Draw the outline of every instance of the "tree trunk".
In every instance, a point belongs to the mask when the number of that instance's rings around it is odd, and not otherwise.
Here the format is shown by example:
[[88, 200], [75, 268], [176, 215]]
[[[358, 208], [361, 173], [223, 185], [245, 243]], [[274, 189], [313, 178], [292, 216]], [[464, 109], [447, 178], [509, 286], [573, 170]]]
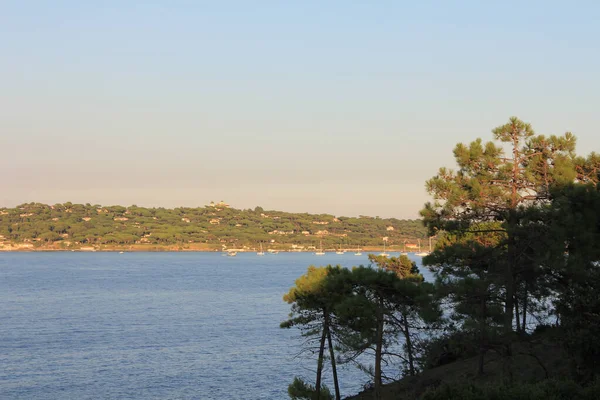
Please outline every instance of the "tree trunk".
[[528, 284], [526, 280], [525, 285], [524, 296], [523, 300], [522, 319], [522, 329], [523, 333], [526, 333], [527, 314], [528, 300]]
[[415, 375], [414, 363], [413, 354], [412, 341], [411, 341], [407, 315], [403, 312], [402, 316], [403, 318], [403, 330], [405, 337], [407, 349], [407, 354], [409, 363], [409, 367], [410, 375], [413, 376]]
[[478, 371], [478, 375], [484, 375], [484, 359], [486, 351], [486, 317], [485, 319], [486, 311], [486, 299], [482, 295], [480, 306], [480, 316], [479, 337], [479, 350]]
[[509, 212], [507, 233], [508, 235], [508, 259], [504, 276], [505, 282], [505, 297], [504, 334], [505, 354], [503, 366], [504, 378], [507, 383], [512, 383], [512, 344], [514, 299], [515, 295], [514, 280], [514, 274], [516, 263], [516, 246], [514, 234], [517, 223], [516, 209], [511, 209]]
[[381, 365], [382, 361], [383, 329], [384, 322], [383, 319], [383, 299], [384, 298], [380, 297], [379, 304], [379, 308], [377, 311], [376, 341], [375, 364], [374, 378], [375, 396], [377, 400], [382, 400], [382, 376]]
[[513, 271], [515, 270], [516, 258], [516, 253], [514, 231], [517, 223], [516, 218], [515, 211], [511, 210], [509, 213], [508, 227], [507, 231], [508, 235], [507, 263], [504, 275], [506, 293], [505, 294], [505, 299], [504, 332], [507, 337], [513, 332], [513, 317], [515, 292], [514, 283], [514, 276]]
[[519, 332], [521, 331], [520, 321], [519, 312], [519, 306], [518, 295], [514, 302], [515, 317], [516, 325], [516, 331]]
[[322, 335], [320, 341], [319, 353], [317, 371], [316, 383], [315, 392], [315, 399], [318, 400], [320, 399], [321, 387], [321, 380], [323, 365], [324, 352], [325, 342], [327, 331], [326, 327], [323, 327]]
[[[514, 278], [514, 272], [516, 269], [516, 260], [517, 262], [516, 251], [515, 232], [518, 224], [517, 209], [519, 202], [519, 182], [520, 162], [521, 160], [519, 147], [520, 137], [518, 129], [513, 123], [512, 140], [512, 173], [511, 192], [510, 207], [508, 211], [507, 225], [508, 246], [507, 251], [508, 261], [505, 272], [506, 298], [505, 309], [504, 332], [509, 343], [512, 332], [514, 300], [515, 295]], [[507, 353], [510, 353], [510, 349], [507, 349]]]
[[337, 374], [336, 362], [335, 357], [334, 350], [331, 337], [330, 326], [329, 315], [325, 313], [325, 320], [327, 332], [327, 337], [332, 368], [332, 372], [335, 390], [335, 396], [336, 400], [340, 400], [341, 398], [338, 379]]

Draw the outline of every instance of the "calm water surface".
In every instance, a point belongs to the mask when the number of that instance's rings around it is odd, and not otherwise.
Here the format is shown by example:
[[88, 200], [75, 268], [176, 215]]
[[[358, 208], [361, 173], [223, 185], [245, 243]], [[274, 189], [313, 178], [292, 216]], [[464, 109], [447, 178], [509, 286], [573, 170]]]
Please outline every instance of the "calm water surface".
[[[320, 257], [302, 253], [283, 253], [258, 257], [253, 252], [231, 257], [210, 253], [70, 253], [0, 253], [0, 399], [286, 399], [287, 386], [296, 374], [314, 382], [314, 361], [296, 357], [302, 343], [297, 331], [279, 329], [279, 323], [287, 318], [290, 306], [282, 301], [282, 296], [309, 265], [340, 264], [347, 267], [367, 263], [367, 256], [328, 254]], [[339, 372], [343, 395], [356, 393], [368, 377], [348, 365]]]

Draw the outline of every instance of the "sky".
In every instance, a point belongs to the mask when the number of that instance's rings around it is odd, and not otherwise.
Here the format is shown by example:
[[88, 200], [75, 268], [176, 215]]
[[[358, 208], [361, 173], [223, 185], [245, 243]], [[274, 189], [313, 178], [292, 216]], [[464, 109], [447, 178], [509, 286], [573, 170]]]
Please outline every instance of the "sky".
[[364, 215], [415, 219], [426, 200], [425, 181], [435, 175], [440, 166], [453, 167], [452, 149], [456, 143], [491, 138], [491, 130], [514, 115], [532, 124], [536, 133], [561, 134], [569, 130], [578, 137], [578, 154], [600, 151], [600, 23], [600, 1], [506, 1], [325, 1], [104, 1], [100, 2], [0, 0], [0, 208], [33, 201], [51, 204], [62, 202], [174, 207], [204, 205], [221, 199], [237, 208], [262, 208], [296, 212], [328, 213], [340, 216]]

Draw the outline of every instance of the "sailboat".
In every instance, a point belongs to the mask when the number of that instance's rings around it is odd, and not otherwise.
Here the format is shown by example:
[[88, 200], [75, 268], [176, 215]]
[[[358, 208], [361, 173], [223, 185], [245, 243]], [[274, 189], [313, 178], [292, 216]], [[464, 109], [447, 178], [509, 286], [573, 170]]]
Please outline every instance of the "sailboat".
[[229, 250], [228, 249], [227, 255], [231, 257], [233, 257], [237, 255], [237, 251]]
[[319, 251], [315, 252], [315, 256], [316, 255], [320, 256], [325, 255], [325, 252], [323, 252], [322, 247], [322, 241], [320, 241], [320, 247]]
[[338, 251], [336, 251], [336, 254], [341, 255], [343, 255], [345, 253], [342, 249], [342, 245], [340, 242], [340, 247]]
[[[422, 252], [421, 249], [420, 239], [418, 239], [419, 252], [415, 253], [415, 256], [419, 256], [420, 257], [429, 255], [429, 252]], [[431, 243], [431, 239], [430, 242]], [[429, 245], [431, 246], [431, 244]]]
[[386, 257], [390, 255], [387, 253], [386, 252], [386, 242], [384, 239], [384, 249], [382, 253], [380, 253], [380, 256], [384, 256]]
[[360, 245], [357, 249], [356, 253], [353, 255], [357, 256], [361, 256], [362, 254], [362, 252], [360, 250]]
[[403, 255], [408, 256], [408, 252], [406, 250], [406, 241], [405, 239], [403, 243], [404, 245], [403, 251], [400, 252], [400, 255]]
[[260, 243], [260, 251], [258, 252], [257, 253], [258, 256], [263, 256], [266, 254], [263, 252], [262, 243]]

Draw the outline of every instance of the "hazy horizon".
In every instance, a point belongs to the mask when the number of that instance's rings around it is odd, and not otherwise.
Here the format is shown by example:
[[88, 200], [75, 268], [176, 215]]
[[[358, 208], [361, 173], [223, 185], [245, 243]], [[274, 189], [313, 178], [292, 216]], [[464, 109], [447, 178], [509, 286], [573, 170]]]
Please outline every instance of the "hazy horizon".
[[454, 167], [452, 152], [455, 143], [492, 138], [490, 131], [514, 115], [532, 124], [536, 132], [548, 135], [571, 131], [578, 137], [578, 154], [599, 151], [600, 101], [599, 4], [591, 1], [569, 6], [560, 2], [504, 2], [497, 4], [466, 1], [451, 5], [439, 2], [358, 4], [346, 2], [223, 2], [202, 4], [186, 1], [85, 3], [73, 1], [41, 3], [6, 1], [0, 7], [0, 171], [0, 208], [33, 201], [52, 204], [62, 202], [173, 207], [204, 205], [222, 199], [236, 208], [255, 208], [352, 216], [363, 215], [412, 219], [429, 199], [423, 185], [441, 166]]

